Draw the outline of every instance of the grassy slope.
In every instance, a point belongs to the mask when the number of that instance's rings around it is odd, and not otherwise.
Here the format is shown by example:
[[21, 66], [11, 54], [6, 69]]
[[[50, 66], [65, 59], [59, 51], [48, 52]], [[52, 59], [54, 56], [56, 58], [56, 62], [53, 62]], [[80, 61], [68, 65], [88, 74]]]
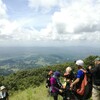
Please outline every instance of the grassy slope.
[[[48, 94], [47, 89], [46, 89], [44, 84], [41, 85], [41, 86], [34, 88], [29, 88], [23, 91], [20, 91], [16, 93], [12, 96], [10, 96], [10, 100], [53, 100], [53, 98], [49, 96], [47, 96]], [[60, 95], [58, 100], [62, 100], [62, 98]], [[93, 99], [88, 99], [91, 100]]]
[[[47, 94], [48, 95], [47, 89], [46, 89], [44, 84], [43, 84], [39, 87], [34, 88], [36, 89], [30, 88], [29, 88], [24, 91], [20, 91], [16, 93], [12, 96], [11, 95], [10, 100], [53, 100], [53, 98], [49, 96], [48, 98]], [[59, 96], [59, 100], [63, 100], [60, 98], [63, 98]]]

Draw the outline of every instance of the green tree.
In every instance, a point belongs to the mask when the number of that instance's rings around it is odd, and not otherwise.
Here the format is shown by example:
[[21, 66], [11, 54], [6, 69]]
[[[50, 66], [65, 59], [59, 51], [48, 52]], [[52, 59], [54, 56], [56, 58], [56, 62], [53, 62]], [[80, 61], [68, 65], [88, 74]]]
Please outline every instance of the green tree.
[[94, 66], [94, 62], [95, 58], [99, 57], [98, 56], [94, 56], [92, 55], [84, 59], [85, 65], [88, 66], [90, 66], [88, 65]]

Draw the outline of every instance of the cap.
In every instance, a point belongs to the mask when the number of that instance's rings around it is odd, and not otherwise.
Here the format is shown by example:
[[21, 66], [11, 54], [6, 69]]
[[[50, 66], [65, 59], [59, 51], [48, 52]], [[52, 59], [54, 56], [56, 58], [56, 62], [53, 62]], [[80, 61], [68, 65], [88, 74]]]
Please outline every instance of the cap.
[[1, 86], [0, 89], [1, 90], [5, 89], [6, 87], [5, 86]]
[[54, 74], [55, 76], [60, 77], [60, 75], [61, 75], [59, 71], [55, 71]]

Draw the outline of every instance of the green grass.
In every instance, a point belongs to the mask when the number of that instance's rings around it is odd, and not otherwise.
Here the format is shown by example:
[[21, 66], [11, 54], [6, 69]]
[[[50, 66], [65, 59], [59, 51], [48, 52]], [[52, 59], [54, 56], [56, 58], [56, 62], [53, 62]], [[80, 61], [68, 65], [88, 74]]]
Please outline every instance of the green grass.
[[[16, 92], [14, 95], [10, 96], [10, 100], [52, 100], [54, 99], [50, 96], [48, 96], [48, 93], [46, 88], [44, 84], [39, 87], [33, 88], [29, 88], [23, 91]], [[59, 96], [59, 100], [62, 100], [62, 97]]]
[[[19, 91], [15, 93], [11, 96], [10, 95], [10, 99], [8, 100], [52, 100], [54, 99], [50, 96], [48, 96], [48, 91], [44, 84], [43, 84], [40, 86], [35, 88], [31, 88], [33, 87], [27, 89], [23, 91]], [[59, 95], [58, 100], [63, 100], [61, 96], [60, 97]], [[88, 99], [91, 100], [93, 99]]]

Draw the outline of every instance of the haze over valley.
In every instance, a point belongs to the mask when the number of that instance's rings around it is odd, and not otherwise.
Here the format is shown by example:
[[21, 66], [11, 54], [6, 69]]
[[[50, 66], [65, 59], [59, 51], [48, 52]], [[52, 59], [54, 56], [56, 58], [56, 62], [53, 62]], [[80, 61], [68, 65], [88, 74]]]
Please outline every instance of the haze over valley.
[[78, 59], [83, 59], [91, 55], [100, 55], [100, 48], [87, 47], [81, 46], [67, 46], [65, 47], [1, 47], [0, 50], [0, 74], [3, 75], [7, 75], [11, 73], [15, 72], [19, 70], [34, 68], [46, 66], [50, 66], [52, 65], [65, 63], [69, 61], [74, 61]]

